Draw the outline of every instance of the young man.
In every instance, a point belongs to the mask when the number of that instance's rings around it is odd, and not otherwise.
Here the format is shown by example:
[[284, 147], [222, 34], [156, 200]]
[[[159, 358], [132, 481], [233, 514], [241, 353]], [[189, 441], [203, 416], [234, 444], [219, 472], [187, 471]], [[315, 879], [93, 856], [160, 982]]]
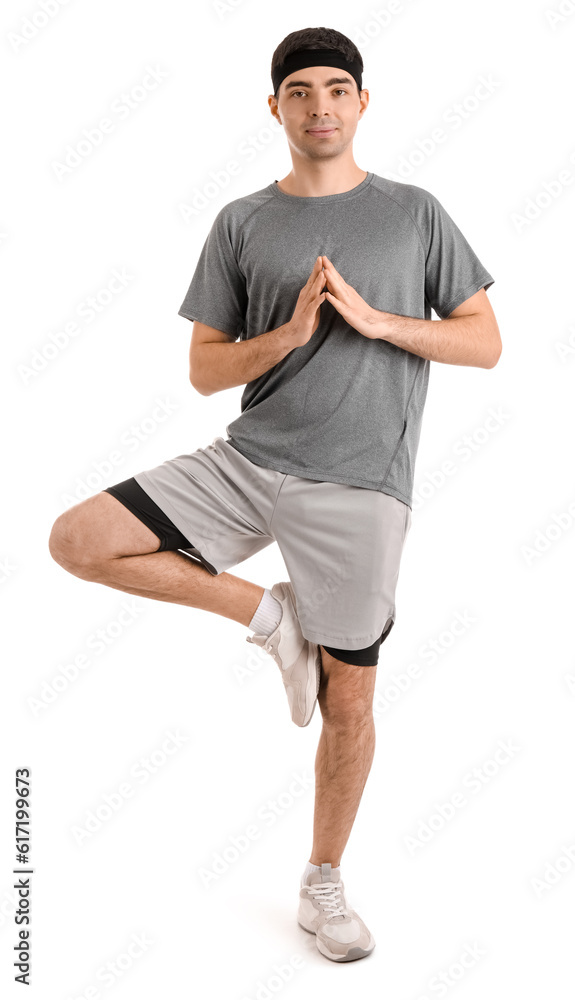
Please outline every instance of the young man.
[[[179, 314], [194, 322], [190, 352], [190, 382], [203, 396], [245, 383], [240, 416], [209, 446], [164, 462], [79, 503], [56, 520], [49, 540], [52, 557], [73, 574], [132, 594], [205, 609], [239, 622], [255, 633], [247, 638], [272, 655], [280, 668], [294, 723], [307, 726], [318, 700], [323, 724], [317, 753], [313, 848], [301, 880], [298, 922], [315, 935], [319, 952], [337, 962], [368, 956], [376, 942], [359, 915], [346, 903], [339, 867], [373, 759], [375, 737], [372, 704], [379, 648], [396, 621], [394, 597], [403, 545], [410, 526], [414, 468], [431, 361], [492, 368], [502, 351], [498, 327], [485, 290], [494, 282], [438, 199], [420, 187], [390, 181], [356, 166], [352, 141], [370, 97], [362, 85], [363, 60], [354, 43], [334, 29], [318, 28], [292, 32], [277, 48], [272, 61], [271, 113], [284, 127], [294, 165], [286, 177], [224, 206], [213, 222]], [[276, 540], [291, 578], [268, 589], [225, 572]], [[431, 306], [442, 319], [431, 321]]]

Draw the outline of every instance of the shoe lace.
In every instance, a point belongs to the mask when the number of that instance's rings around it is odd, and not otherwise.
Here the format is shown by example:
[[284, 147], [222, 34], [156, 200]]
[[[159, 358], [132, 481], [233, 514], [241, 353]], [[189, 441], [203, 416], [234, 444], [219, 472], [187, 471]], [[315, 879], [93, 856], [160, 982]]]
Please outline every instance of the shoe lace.
[[331, 881], [322, 883], [315, 883], [308, 886], [308, 891], [314, 898], [318, 900], [320, 907], [332, 917], [336, 916], [345, 915], [347, 912], [343, 903], [342, 890], [342, 885], [341, 881], [335, 882]]

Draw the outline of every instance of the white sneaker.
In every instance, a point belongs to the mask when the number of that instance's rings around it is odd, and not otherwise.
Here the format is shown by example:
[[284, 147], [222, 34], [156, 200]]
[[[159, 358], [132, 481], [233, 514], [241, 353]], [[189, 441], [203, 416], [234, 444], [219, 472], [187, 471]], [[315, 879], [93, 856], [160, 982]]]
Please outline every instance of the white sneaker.
[[357, 960], [370, 954], [375, 947], [375, 941], [365, 924], [356, 912], [346, 904], [344, 893], [344, 885], [338, 875], [332, 873], [331, 863], [323, 863], [319, 873], [312, 872], [308, 875], [307, 884], [300, 888], [300, 898], [297, 918], [300, 925], [306, 930], [316, 934], [316, 944], [320, 953], [331, 960], [340, 962]]
[[305, 639], [302, 633], [297, 614], [295, 596], [291, 582], [278, 582], [272, 587], [271, 594], [282, 604], [282, 617], [278, 626], [268, 637], [259, 635], [247, 636], [246, 640], [260, 646], [273, 657], [280, 668], [289, 703], [292, 719], [297, 726], [304, 727], [308, 725], [313, 715], [320, 685], [321, 665], [321, 653], [318, 645]]

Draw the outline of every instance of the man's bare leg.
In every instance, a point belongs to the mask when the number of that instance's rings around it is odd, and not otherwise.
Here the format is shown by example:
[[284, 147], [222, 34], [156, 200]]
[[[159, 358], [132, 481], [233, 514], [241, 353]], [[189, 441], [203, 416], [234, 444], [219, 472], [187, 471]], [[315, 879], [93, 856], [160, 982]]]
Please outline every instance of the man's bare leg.
[[161, 540], [122, 503], [109, 493], [104, 491], [76, 505], [58, 517], [53, 526], [49, 542], [50, 551], [54, 559], [64, 568], [78, 577], [138, 596], [204, 609], [234, 620], [248, 627], [264, 593], [265, 588], [225, 572], [214, 576], [202, 566], [185, 555], [176, 551], [157, 552]]
[[325, 862], [338, 867], [352, 828], [374, 756], [375, 742], [375, 730], [373, 707], [376, 665], [364, 667], [345, 663], [334, 658], [320, 645], [322, 661], [321, 681], [318, 696], [323, 722], [315, 762], [315, 798], [313, 846], [309, 862], [318, 866]]

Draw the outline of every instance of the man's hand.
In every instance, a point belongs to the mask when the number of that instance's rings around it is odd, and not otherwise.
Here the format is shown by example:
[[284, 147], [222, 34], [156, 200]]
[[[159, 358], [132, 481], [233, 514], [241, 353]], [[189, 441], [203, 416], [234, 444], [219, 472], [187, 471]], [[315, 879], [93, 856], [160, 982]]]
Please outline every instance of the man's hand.
[[322, 290], [325, 281], [322, 269], [322, 257], [318, 256], [306, 283], [301, 290], [291, 320], [284, 327], [286, 342], [291, 348], [305, 345], [309, 341], [319, 325], [320, 315], [320, 307], [325, 299], [325, 294]]
[[347, 323], [368, 339], [381, 339], [381, 314], [368, 305], [355, 289], [345, 281], [328, 258], [323, 256], [324, 275], [327, 285], [326, 298], [343, 317]]

